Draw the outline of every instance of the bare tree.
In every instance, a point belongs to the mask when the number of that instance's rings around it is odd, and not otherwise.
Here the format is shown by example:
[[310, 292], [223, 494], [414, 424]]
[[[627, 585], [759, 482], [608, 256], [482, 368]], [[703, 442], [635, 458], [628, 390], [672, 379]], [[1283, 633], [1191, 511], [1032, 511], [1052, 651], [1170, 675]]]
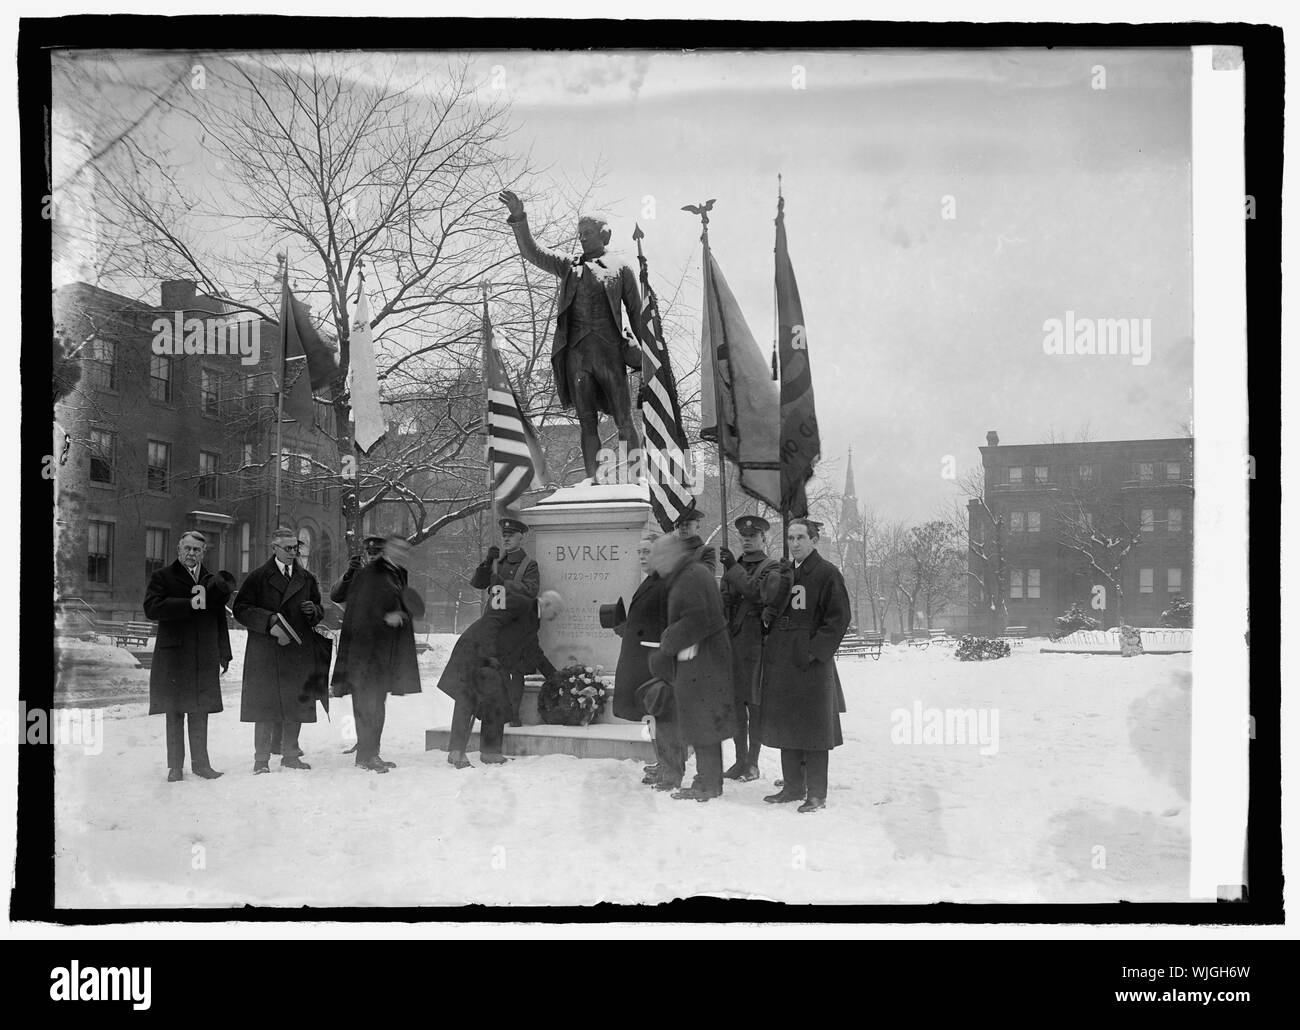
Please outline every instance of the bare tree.
[[949, 514], [949, 522], [958, 538], [965, 541], [967, 553], [967, 576], [978, 588], [978, 608], [986, 619], [985, 631], [991, 635], [1000, 635], [1006, 627], [1008, 618], [1006, 605], [1009, 573], [1006, 555], [1006, 527], [1004, 518], [995, 512], [989, 500], [985, 469], [981, 466], [968, 471], [957, 483], [966, 503], [958, 503]]
[[1060, 546], [1076, 555], [1081, 568], [1101, 577], [1110, 594], [1104, 612], [1113, 612], [1114, 625], [1123, 625], [1123, 576], [1131, 555], [1142, 539], [1142, 526], [1126, 518], [1121, 499], [1107, 500], [1100, 490], [1075, 487], [1067, 490], [1050, 511]]

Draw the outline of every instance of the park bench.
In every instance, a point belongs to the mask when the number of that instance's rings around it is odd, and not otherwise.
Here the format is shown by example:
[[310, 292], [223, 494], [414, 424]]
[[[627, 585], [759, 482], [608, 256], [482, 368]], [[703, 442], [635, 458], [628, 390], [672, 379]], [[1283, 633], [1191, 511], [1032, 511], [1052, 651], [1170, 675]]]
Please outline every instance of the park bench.
[[870, 657], [878, 661], [882, 652], [884, 637], [883, 633], [869, 633], [844, 638], [836, 652], [837, 657]]
[[1028, 627], [1024, 626], [1007, 626], [1002, 635], [1002, 639], [1007, 640], [1014, 648], [1022, 645], [1024, 640], [1028, 635]]
[[155, 631], [152, 622], [128, 622], [119, 628], [113, 630], [113, 638], [116, 647], [127, 647], [133, 644], [141, 648], [146, 647], [150, 638]]
[[927, 649], [931, 642], [931, 635], [928, 631], [922, 630], [909, 632], [907, 636], [907, 641], [909, 646]]

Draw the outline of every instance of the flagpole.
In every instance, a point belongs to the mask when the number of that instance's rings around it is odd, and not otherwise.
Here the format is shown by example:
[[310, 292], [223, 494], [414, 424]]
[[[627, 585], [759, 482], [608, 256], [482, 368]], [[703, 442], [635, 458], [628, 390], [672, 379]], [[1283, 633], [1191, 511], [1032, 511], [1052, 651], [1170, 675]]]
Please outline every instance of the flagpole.
[[[781, 387], [779, 352], [780, 321], [779, 296], [775, 272], [776, 243], [774, 238], [774, 273], [773, 286], [774, 308], [773, 377], [778, 382], [778, 392]], [[789, 507], [785, 494], [784, 473], [782, 469], [778, 474], [778, 498], [780, 505], [782, 528], [782, 545], [783, 559], [789, 560]], [[778, 172], [778, 224], [783, 218], [782, 175]], [[779, 391], [778, 394], [777, 417], [778, 423], [777, 437], [780, 441], [782, 415]], [[784, 465], [784, 452], [781, 456], [781, 464]]]
[[[491, 283], [481, 280], [482, 308], [484, 399], [483, 431], [485, 435], [486, 468], [485, 473], [486, 512], [488, 521], [493, 518], [494, 457], [491, 445], [489, 382], [490, 334], [488, 315], [488, 299]], [[484, 518], [479, 519], [479, 553], [483, 553], [483, 532]]]
[[[715, 415], [717, 419], [716, 440], [719, 473], [720, 511], [723, 549], [729, 549], [726, 482], [727, 469], [723, 444], [723, 424], [724, 414], [718, 368], [715, 361], [712, 374], [714, 391]], [[704, 255], [704, 263], [710, 282], [705, 284], [706, 294], [704, 304], [708, 305], [708, 291], [712, 286], [712, 263], [708, 237], [709, 212], [715, 202], [711, 200], [697, 208], [690, 208], [700, 215], [703, 229], [701, 239]], [[711, 337], [710, 341], [711, 353], [708, 360], [714, 361], [716, 350]]]
[[286, 311], [290, 310], [287, 300], [287, 252], [276, 255], [281, 263], [282, 297], [280, 316], [281, 358], [279, 382], [279, 388], [277, 392], [276, 451], [274, 479], [275, 511], [274, 525], [270, 528], [272, 533], [280, 527], [281, 517], [281, 486], [283, 409], [285, 382], [287, 369], [287, 324]]

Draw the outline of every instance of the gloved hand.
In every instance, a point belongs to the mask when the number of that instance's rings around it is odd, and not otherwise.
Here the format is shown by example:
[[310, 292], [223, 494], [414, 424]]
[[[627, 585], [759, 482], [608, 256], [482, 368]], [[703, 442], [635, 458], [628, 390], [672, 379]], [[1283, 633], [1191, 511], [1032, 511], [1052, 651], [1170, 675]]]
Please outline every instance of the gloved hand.
[[308, 600], [301, 602], [299, 608], [300, 612], [309, 619], [314, 618], [317, 614], [317, 607], [314, 602]]
[[726, 547], [719, 548], [719, 557], [724, 570], [728, 570], [734, 566], [737, 560], [731, 550]]
[[491, 562], [495, 561], [500, 558], [501, 553], [500, 549], [494, 545], [489, 547], [486, 556], [486, 561]]
[[287, 633], [279, 623], [275, 622], [271, 626], [269, 630], [269, 634], [278, 641], [281, 646], [286, 646], [290, 643], [290, 639]]
[[404, 614], [399, 611], [392, 611], [384, 615], [384, 622], [389, 626], [395, 628], [400, 627], [405, 620]]
[[358, 553], [350, 556], [348, 563], [348, 568], [355, 571], [361, 567], [365, 562], [364, 554]]

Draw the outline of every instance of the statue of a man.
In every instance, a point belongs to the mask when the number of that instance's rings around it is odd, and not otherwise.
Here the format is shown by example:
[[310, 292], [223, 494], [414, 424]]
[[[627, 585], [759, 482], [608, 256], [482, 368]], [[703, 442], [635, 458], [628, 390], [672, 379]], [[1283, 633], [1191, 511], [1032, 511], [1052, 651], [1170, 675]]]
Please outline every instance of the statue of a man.
[[[640, 446], [632, 416], [626, 369], [641, 369], [641, 352], [633, 336], [641, 318], [641, 298], [636, 274], [629, 262], [606, 251], [611, 233], [603, 217], [583, 214], [577, 223], [582, 254], [571, 257], [541, 249], [531, 236], [523, 203], [513, 191], [503, 190], [498, 197], [509, 210], [508, 224], [512, 226], [522, 258], [560, 278], [555, 332], [551, 362], [560, 405], [566, 409], [576, 408], [581, 430], [581, 445], [588, 481], [595, 482], [600, 447], [599, 417], [602, 412], [612, 417], [629, 453]], [[624, 333], [621, 308], [626, 307], [633, 333]]]

